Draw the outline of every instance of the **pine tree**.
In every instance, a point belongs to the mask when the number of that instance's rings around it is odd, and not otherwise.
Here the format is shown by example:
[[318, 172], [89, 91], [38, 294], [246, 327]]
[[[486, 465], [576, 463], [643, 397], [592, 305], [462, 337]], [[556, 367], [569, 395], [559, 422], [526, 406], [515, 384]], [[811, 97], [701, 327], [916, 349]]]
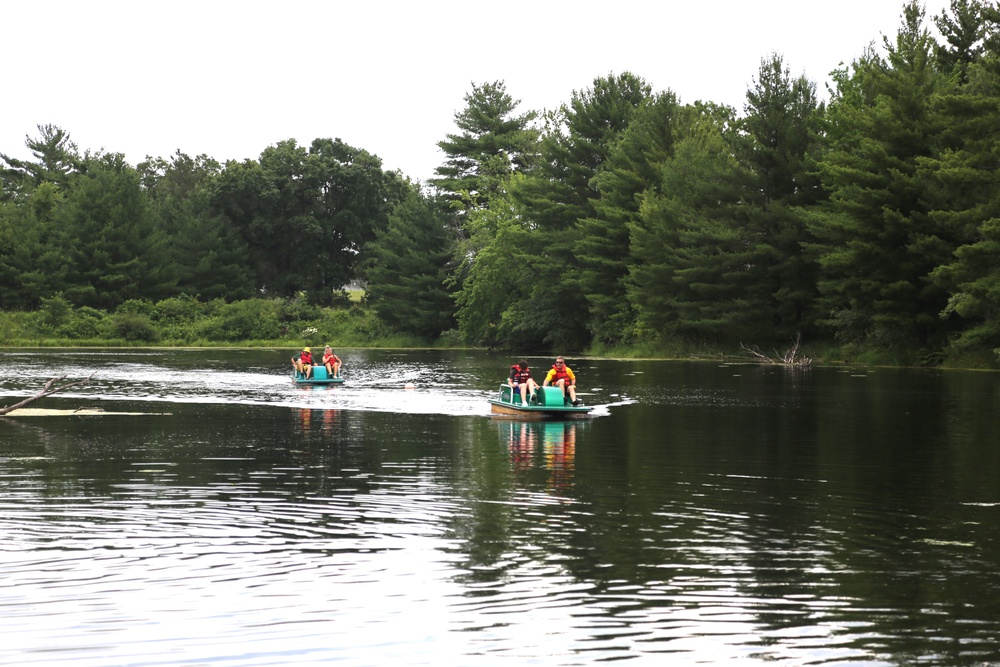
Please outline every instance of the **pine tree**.
[[660, 187], [660, 165], [672, 156], [679, 107], [675, 95], [669, 91], [642, 101], [633, 118], [614, 147], [604, 168], [591, 181], [599, 196], [593, 201], [594, 215], [579, 220], [580, 236], [574, 250], [580, 264], [580, 283], [589, 307], [589, 328], [596, 340], [608, 345], [623, 342], [631, 337], [635, 322], [635, 315], [625, 295], [630, 253], [629, 224], [637, 219], [642, 194]]
[[950, 13], [946, 12], [934, 18], [934, 22], [946, 43], [937, 45], [935, 52], [940, 69], [946, 73], [951, 73], [958, 77], [958, 83], [965, 84], [968, 80], [968, 70], [971, 65], [981, 59], [989, 25], [985, 17], [988, 11], [986, 6], [978, 0], [950, 0]]
[[45, 182], [54, 183], [62, 187], [67, 185], [71, 174], [79, 171], [83, 166], [83, 159], [76, 144], [71, 140], [68, 132], [55, 125], [47, 124], [37, 126], [39, 133], [38, 138], [26, 137], [25, 144], [33, 154], [35, 161], [24, 161], [0, 153], [0, 158], [6, 166], [0, 167], [0, 179], [4, 184], [3, 191], [11, 194], [16, 191], [29, 191]]
[[738, 155], [746, 168], [749, 179], [743, 198], [747, 225], [744, 229], [747, 301], [759, 321], [757, 338], [792, 338], [813, 328], [817, 268], [805, 255], [810, 240], [805, 223], [805, 207], [814, 204], [820, 193], [818, 179], [811, 169], [810, 159], [816, 145], [816, 124], [819, 114], [814, 85], [803, 76], [793, 78], [779, 55], [762, 60], [757, 78], [747, 93], [745, 115], [740, 124]]
[[580, 263], [575, 251], [581, 236], [579, 225], [581, 220], [594, 217], [597, 194], [592, 180], [606, 168], [614, 146], [629, 125], [639, 107], [650, 95], [650, 86], [638, 76], [627, 73], [596, 78], [590, 89], [573, 92], [570, 102], [546, 117], [546, 128], [540, 146], [540, 159], [537, 167], [511, 187], [511, 194], [533, 230], [533, 241], [540, 254], [536, 278], [537, 286], [517, 310], [519, 316], [527, 319], [544, 334], [537, 344], [548, 344], [566, 351], [583, 349], [591, 340], [588, 303], [580, 281]]
[[84, 172], [72, 178], [63, 204], [54, 215], [54, 245], [61, 250], [68, 269], [64, 296], [75, 305], [110, 310], [130, 299], [158, 300], [172, 295], [174, 282], [163, 233], [156, 227], [146, 194], [141, 189], [139, 176], [135, 169], [126, 163], [122, 154], [103, 154], [87, 158]]
[[940, 321], [937, 315], [945, 305], [946, 294], [928, 280], [929, 273], [948, 256], [953, 248], [936, 233], [918, 169], [920, 162], [934, 155], [942, 124], [931, 103], [946, 80], [933, 68], [933, 42], [923, 24], [923, 9], [915, 1], [904, 7], [903, 22], [894, 42], [885, 37], [886, 59], [870, 52], [852, 65], [853, 72], [838, 72], [836, 94], [828, 109], [827, 138], [831, 145], [820, 165], [823, 183], [830, 194], [830, 204], [809, 229], [817, 236], [821, 270], [819, 285], [832, 328], [841, 340], [862, 342], [873, 347], [909, 349], [940, 345]]
[[472, 91], [465, 96], [466, 107], [455, 115], [455, 122], [461, 133], [448, 134], [438, 145], [445, 154], [445, 162], [434, 170], [438, 177], [429, 181], [444, 193], [447, 199], [462, 208], [481, 208], [502, 189], [502, 184], [512, 173], [523, 170], [530, 165], [537, 151], [538, 131], [531, 126], [538, 114], [534, 111], [516, 114], [520, 101], [512, 98], [507, 92], [503, 80], [490, 83], [473, 84]]
[[370, 250], [370, 266], [367, 271], [367, 298], [383, 321], [401, 331], [430, 339], [437, 336], [453, 325], [454, 301], [447, 287], [449, 260], [452, 254], [451, 244], [453, 240], [448, 231], [446, 213], [439, 204], [424, 198], [414, 187], [389, 216], [387, 229], [378, 232]]
[[212, 187], [222, 168], [217, 162], [203, 155], [193, 158], [178, 151], [169, 161], [161, 158], [150, 159], [138, 165], [145, 191], [149, 197], [158, 226], [167, 236], [170, 261], [176, 274], [176, 294], [186, 294], [206, 301], [219, 298], [230, 300], [246, 299], [255, 296], [254, 286], [258, 283], [254, 274], [246, 243], [216, 214], [212, 213], [210, 200]]
[[953, 351], [979, 353], [993, 350], [1000, 358], [1000, 172], [995, 168], [1000, 160], [1000, 11], [977, 2], [954, 1], [951, 8], [953, 13], [935, 19], [951, 46], [938, 51], [940, 60], [959, 70], [955, 89], [939, 98], [940, 112], [946, 120], [942, 137], [943, 150], [936, 156], [921, 163], [927, 193], [934, 203], [929, 216], [955, 248], [954, 253], [931, 273], [932, 283], [948, 292], [948, 301], [941, 314], [944, 326], [948, 326]]
[[673, 155], [660, 165], [660, 185], [644, 195], [638, 218], [629, 223], [632, 256], [627, 283], [627, 297], [637, 314], [639, 335], [645, 339], [738, 340], [749, 334], [754, 317], [745, 300], [744, 236], [742, 230], [741, 205], [742, 189], [747, 177], [724, 134], [735, 118], [732, 109], [697, 104], [684, 109], [685, 119], [678, 130]]

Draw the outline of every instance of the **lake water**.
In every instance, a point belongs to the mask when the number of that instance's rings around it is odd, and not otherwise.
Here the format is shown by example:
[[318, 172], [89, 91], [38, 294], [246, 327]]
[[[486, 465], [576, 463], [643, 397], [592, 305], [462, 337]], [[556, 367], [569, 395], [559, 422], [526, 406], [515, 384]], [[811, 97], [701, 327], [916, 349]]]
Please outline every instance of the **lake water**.
[[[527, 423], [490, 417], [488, 402], [516, 358], [488, 353], [342, 350], [347, 385], [304, 389], [291, 384], [287, 350], [0, 351], [0, 406], [33, 394], [52, 376], [92, 377], [88, 386], [44, 399], [38, 406], [149, 414], [0, 418], [0, 664], [97, 666], [418, 665], [587, 665], [620, 660], [646, 665], [999, 665], [1000, 648], [1000, 374], [821, 367], [805, 370], [715, 363], [570, 359], [594, 416], [572, 423]], [[529, 357], [537, 376], [551, 361]]]

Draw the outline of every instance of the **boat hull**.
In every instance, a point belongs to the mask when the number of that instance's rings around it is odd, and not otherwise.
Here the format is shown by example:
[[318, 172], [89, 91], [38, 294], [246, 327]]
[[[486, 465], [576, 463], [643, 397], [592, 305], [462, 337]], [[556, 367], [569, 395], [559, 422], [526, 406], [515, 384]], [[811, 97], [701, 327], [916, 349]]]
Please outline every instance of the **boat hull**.
[[313, 372], [311, 376], [307, 379], [303, 374], [296, 372], [292, 373], [293, 382], [298, 385], [324, 385], [343, 384], [345, 381], [343, 376], [335, 377], [331, 377], [328, 375], [325, 367], [320, 366], [312, 368]]
[[490, 400], [492, 414], [496, 416], [511, 417], [526, 420], [549, 420], [583, 418], [588, 416], [592, 408], [586, 407], [550, 408], [531, 406], [512, 405], [498, 401]]

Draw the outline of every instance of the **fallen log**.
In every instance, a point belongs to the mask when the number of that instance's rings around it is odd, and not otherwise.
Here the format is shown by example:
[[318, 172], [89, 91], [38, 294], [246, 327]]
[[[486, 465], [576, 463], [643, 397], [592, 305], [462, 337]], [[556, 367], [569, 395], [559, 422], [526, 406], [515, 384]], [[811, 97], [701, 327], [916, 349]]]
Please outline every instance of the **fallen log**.
[[170, 415], [173, 413], [163, 412], [149, 413], [151, 412], [110, 411], [99, 408], [82, 408], [72, 409], [19, 408], [1, 416], [6, 418], [19, 417], [48, 417], [71, 416], [131, 416]]
[[48, 381], [40, 392], [33, 396], [12, 405], [0, 408], [0, 416], [4, 416], [20, 408], [22, 408], [40, 399], [58, 392], [77, 387], [87, 384], [97, 371], [85, 379], [60, 385], [56, 384], [68, 378], [66, 376], [62, 376], [54, 378]]

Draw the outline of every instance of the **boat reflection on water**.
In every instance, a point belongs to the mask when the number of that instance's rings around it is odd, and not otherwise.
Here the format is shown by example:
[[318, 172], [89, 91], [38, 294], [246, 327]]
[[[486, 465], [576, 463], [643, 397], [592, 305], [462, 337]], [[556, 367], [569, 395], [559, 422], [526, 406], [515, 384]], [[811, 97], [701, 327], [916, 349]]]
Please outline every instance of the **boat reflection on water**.
[[315, 430], [321, 434], [331, 434], [338, 429], [342, 410], [336, 409], [326, 409], [320, 410], [308, 408], [291, 408], [296, 417], [295, 423], [297, 432], [308, 435]]
[[497, 420], [502, 442], [506, 442], [511, 456], [511, 462], [516, 472], [527, 474], [536, 469], [541, 469], [547, 472], [547, 485], [551, 491], [561, 491], [569, 487], [572, 483], [575, 456], [577, 429], [585, 427], [583, 423], [572, 421], [526, 422]]

